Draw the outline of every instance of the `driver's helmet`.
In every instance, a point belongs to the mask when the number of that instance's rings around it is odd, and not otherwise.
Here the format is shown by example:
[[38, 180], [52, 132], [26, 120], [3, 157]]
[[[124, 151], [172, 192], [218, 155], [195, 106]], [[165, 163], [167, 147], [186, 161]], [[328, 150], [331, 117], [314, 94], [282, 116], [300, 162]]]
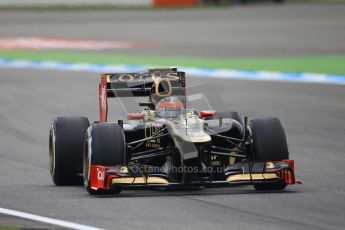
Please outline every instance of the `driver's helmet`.
[[180, 116], [182, 114], [183, 110], [183, 105], [181, 101], [180, 101], [175, 97], [167, 97], [162, 99], [157, 103], [156, 107], [156, 111], [158, 116], [164, 118], [176, 118]]

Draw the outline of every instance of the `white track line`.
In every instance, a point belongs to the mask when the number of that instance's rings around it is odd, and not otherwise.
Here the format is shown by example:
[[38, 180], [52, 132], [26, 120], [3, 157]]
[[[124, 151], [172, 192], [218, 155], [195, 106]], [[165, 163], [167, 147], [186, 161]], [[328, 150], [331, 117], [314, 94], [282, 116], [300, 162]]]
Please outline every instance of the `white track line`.
[[0, 213], [12, 216], [14, 216], [18, 217], [35, 221], [62, 227], [79, 230], [102, 230], [102, 229], [89, 226], [85, 225], [78, 224], [70, 222], [59, 220], [41, 216], [36, 215], [18, 211], [2, 208], [0, 206]]

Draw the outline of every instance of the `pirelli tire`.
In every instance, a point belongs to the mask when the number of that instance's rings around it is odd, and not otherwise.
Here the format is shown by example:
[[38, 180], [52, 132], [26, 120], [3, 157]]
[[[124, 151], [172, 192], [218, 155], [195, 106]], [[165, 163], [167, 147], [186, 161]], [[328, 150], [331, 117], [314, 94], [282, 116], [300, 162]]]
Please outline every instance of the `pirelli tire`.
[[126, 153], [126, 144], [124, 132], [122, 127], [115, 123], [94, 123], [88, 128], [87, 133], [87, 137], [85, 141], [84, 149], [83, 166], [83, 170], [84, 186], [88, 192], [92, 195], [105, 194], [115, 194], [121, 192], [121, 188], [112, 187], [112, 191], [94, 190], [90, 188], [91, 181], [90, 180], [90, 165], [114, 166], [117, 165], [126, 165], [127, 160]]
[[82, 179], [81, 175], [83, 166], [82, 164], [83, 160], [83, 149], [86, 130], [89, 126], [89, 122], [87, 118], [83, 117], [58, 117], [53, 120], [49, 134], [49, 158], [50, 174], [55, 185], [59, 186], [80, 184], [82, 183]]
[[[252, 120], [249, 124], [252, 141], [252, 154], [253, 160], [258, 162], [275, 161], [289, 159], [289, 155], [286, 136], [284, 128], [279, 119], [272, 117], [273, 118], [256, 119]], [[255, 190], [280, 190], [284, 189], [288, 185], [282, 180], [278, 180], [280, 181], [263, 183], [254, 184]]]

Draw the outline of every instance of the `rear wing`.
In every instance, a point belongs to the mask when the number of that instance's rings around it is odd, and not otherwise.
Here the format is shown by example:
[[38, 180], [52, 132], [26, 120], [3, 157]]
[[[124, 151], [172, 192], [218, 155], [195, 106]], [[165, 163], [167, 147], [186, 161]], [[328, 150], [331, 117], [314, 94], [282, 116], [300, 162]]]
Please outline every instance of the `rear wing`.
[[107, 121], [108, 105], [108, 97], [149, 97], [152, 103], [156, 100], [173, 95], [182, 96], [182, 101], [185, 101], [185, 72], [177, 71], [177, 68], [156, 68], [154, 69], [150, 69], [146, 72], [124, 73], [107, 73], [101, 75], [101, 81], [99, 85], [99, 100], [100, 118], [100, 122], [104, 122]]

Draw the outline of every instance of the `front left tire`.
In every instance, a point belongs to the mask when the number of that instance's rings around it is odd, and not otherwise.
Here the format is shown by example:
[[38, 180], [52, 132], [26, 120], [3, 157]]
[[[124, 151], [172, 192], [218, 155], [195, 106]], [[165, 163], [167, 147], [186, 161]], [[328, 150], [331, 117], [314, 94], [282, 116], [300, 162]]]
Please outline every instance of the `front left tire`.
[[[286, 136], [284, 128], [279, 119], [272, 117], [273, 118], [256, 119], [252, 120], [249, 125], [252, 139], [252, 155], [254, 161], [259, 162], [278, 161], [285, 160], [289, 159], [289, 154]], [[254, 184], [255, 190], [280, 190], [284, 189], [287, 185], [284, 180], [280, 180], [273, 182], [266, 182]]]

